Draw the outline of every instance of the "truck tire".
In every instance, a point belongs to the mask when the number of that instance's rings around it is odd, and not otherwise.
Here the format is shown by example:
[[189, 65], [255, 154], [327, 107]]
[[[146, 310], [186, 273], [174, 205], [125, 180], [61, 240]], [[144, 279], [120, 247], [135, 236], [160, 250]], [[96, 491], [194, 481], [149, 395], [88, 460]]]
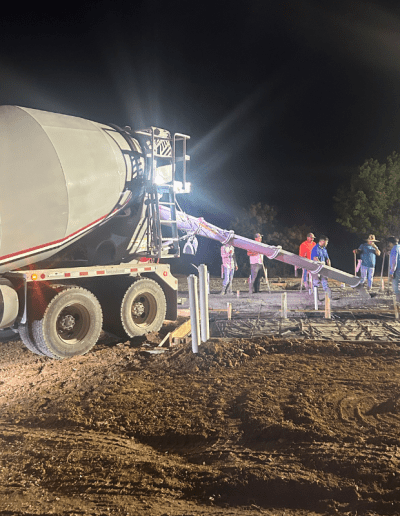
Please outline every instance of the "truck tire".
[[165, 319], [166, 313], [166, 300], [165, 295], [161, 287], [154, 280], [148, 279], [140, 279], [132, 284], [127, 290], [123, 298], [121, 306], [121, 319], [124, 328], [129, 337], [141, 336], [160, 329]]
[[41, 319], [46, 308], [51, 299], [57, 292], [51, 288], [47, 288], [47, 286], [38, 284], [33, 286], [28, 292], [26, 301], [27, 305], [28, 319], [26, 324], [18, 324], [18, 330], [20, 337], [26, 348], [37, 355], [46, 356], [46, 353], [41, 350], [33, 335], [32, 327], [32, 323], [34, 320]]
[[34, 340], [40, 351], [48, 356], [59, 359], [86, 354], [97, 343], [102, 327], [102, 310], [97, 298], [88, 290], [78, 287], [69, 287], [58, 293], [49, 303], [41, 320], [32, 321], [32, 332]]
[[18, 327], [18, 332], [20, 336], [20, 338], [27, 349], [28, 349], [32, 352], [38, 355], [44, 356], [46, 354], [42, 352], [41, 352], [34, 340], [31, 332], [32, 328], [31, 329], [31, 324], [27, 323], [26, 325], [24, 324], [25, 325], [20, 324]]

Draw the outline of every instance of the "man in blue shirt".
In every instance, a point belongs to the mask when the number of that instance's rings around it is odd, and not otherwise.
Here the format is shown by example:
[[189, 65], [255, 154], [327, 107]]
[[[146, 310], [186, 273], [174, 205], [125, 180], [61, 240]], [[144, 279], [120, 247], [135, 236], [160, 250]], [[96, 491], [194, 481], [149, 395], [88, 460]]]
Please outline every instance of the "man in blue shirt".
[[388, 242], [391, 249], [389, 260], [390, 270], [390, 275], [392, 278], [392, 282], [393, 290], [396, 296], [396, 301], [400, 303], [400, 293], [399, 289], [400, 275], [400, 250], [399, 239], [396, 237], [389, 237]]
[[[328, 237], [323, 235], [319, 237], [318, 244], [314, 246], [311, 252], [311, 260], [316, 261], [322, 262], [331, 267], [331, 263], [326, 247], [329, 241]], [[313, 280], [313, 287], [318, 287], [321, 283], [325, 292], [327, 292], [329, 297], [331, 297], [331, 290], [328, 285], [328, 279], [317, 274], [312, 274]]]
[[363, 284], [368, 278], [368, 290], [371, 290], [372, 286], [376, 262], [376, 256], [380, 256], [380, 251], [376, 245], [375, 235], [371, 234], [368, 238], [366, 243], [361, 244], [357, 250], [353, 250], [354, 253], [360, 254], [361, 261], [361, 283]]

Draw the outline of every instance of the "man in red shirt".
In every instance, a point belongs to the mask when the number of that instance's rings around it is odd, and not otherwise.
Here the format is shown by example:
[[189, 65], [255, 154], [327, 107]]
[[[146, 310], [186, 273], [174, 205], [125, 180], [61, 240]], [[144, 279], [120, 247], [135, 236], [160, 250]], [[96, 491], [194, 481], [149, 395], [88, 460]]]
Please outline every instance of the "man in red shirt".
[[[303, 242], [301, 244], [299, 248], [299, 256], [311, 259], [311, 252], [314, 246], [316, 245], [314, 241], [315, 237], [313, 233], [308, 233], [307, 235], [307, 239]], [[305, 288], [308, 288], [307, 278], [308, 272], [306, 269], [303, 269], [303, 281]]]

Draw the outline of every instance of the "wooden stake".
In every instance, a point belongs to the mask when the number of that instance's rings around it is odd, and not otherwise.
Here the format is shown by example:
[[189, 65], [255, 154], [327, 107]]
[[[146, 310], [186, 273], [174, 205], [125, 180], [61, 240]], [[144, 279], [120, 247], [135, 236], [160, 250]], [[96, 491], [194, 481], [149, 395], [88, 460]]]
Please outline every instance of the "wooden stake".
[[227, 303], [227, 316], [228, 320], [231, 320], [232, 314], [232, 305], [231, 303]]
[[393, 296], [394, 310], [395, 319], [399, 319], [399, 314], [398, 307], [396, 299], [396, 296]]
[[328, 294], [329, 293], [325, 293], [325, 319], [331, 319], [331, 300]]

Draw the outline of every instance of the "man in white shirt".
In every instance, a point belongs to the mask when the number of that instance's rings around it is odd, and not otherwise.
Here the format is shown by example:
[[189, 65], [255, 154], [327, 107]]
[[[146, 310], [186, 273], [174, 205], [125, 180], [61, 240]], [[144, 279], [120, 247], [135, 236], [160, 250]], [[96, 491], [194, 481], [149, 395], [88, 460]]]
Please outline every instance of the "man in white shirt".
[[[249, 286], [249, 294], [258, 293], [260, 290], [260, 281], [262, 276], [264, 272], [263, 261], [263, 254], [252, 251], [247, 251], [248, 256], [249, 256], [251, 272]], [[259, 233], [255, 233], [254, 239], [258, 242], [262, 242], [262, 235]]]

